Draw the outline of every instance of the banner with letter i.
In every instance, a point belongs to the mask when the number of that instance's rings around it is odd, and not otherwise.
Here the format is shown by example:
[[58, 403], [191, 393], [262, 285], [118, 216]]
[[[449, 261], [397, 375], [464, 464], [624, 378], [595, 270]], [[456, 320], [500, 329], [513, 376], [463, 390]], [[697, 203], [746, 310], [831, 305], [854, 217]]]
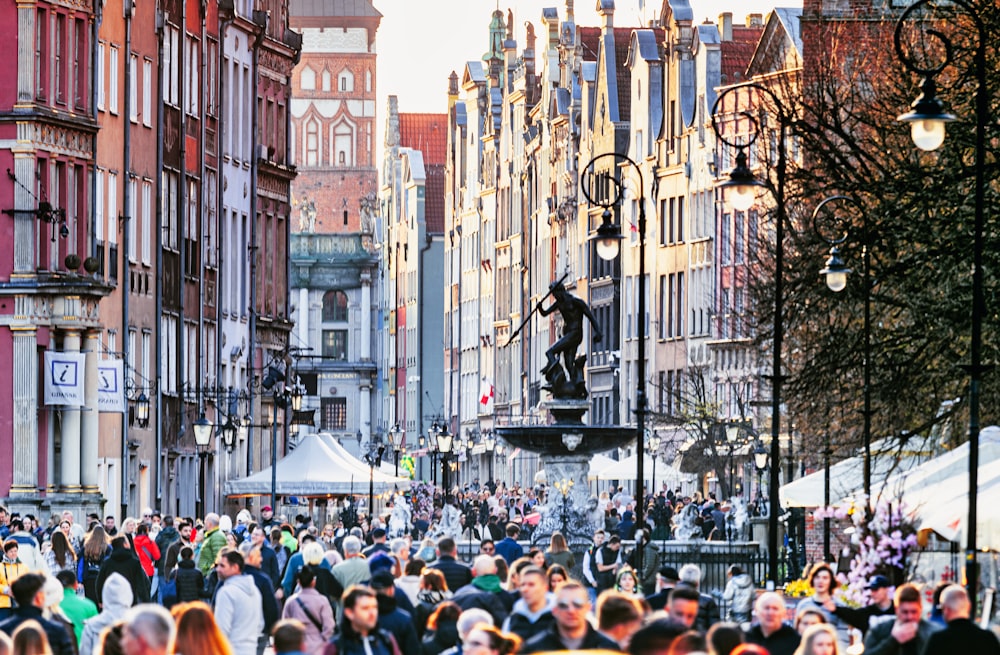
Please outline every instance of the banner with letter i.
[[63, 406], [83, 406], [85, 402], [84, 388], [85, 366], [85, 355], [81, 353], [71, 353], [52, 351], [45, 351], [44, 356], [45, 367], [44, 386], [44, 401], [46, 405]]
[[124, 365], [122, 359], [109, 359], [100, 361], [98, 365], [98, 408], [99, 412], [120, 413], [125, 413], [124, 374]]

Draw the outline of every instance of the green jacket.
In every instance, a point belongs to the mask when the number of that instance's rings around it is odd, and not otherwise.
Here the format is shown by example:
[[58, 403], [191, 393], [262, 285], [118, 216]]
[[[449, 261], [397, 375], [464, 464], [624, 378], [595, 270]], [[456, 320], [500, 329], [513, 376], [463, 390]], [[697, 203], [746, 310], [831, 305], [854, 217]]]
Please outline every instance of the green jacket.
[[197, 565], [207, 579], [215, 564], [219, 552], [227, 543], [226, 537], [217, 527], [206, 532], [199, 554]]
[[92, 617], [97, 616], [99, 612], [95, 603], [89, 599], [78, 595], [74, 589], [64, 588], [64, 596], [59, 606], [63, 614], [72, 622], [77, 643], [79, 645], [84, 628], [84, 622]]

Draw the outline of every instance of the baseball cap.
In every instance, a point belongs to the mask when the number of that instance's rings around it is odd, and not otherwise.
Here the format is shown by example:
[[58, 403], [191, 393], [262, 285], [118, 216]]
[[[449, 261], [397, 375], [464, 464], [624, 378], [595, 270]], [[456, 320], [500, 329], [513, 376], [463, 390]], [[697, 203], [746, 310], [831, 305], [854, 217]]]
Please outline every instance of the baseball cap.
[[383, 528], [378, 528], [373, 530], [371, 534], [374, 539], [380, 539], [386, 537], [386, 532]]
[[678, 571], [674, 568], [669, 566], [662, 566], [658, 571], [658, 575], [663, 578], [667, 580], [678, 581], [679, 577]]
[[390, 570], [381, 569], [372, 574], [369, 585], [373, 590], [381, 590], [388, 589], [394, 586], [394, 578]]
[[876, 575], [871, 578], [869, 583], [865, 589], [872, 590], [892, 587], [893, 585], [886, 576], [880, 575]]
[[368, 561], [369, 568], [370, 572], [374, 573], [381, 570], [391, 570], [393, 568], [394, 562], [393, 558], [384, 553], [380, 552], [372, 556]]
[[262, 512], [269, 512], [273, 511], [271, 506], [263, 506], [261, 509]]

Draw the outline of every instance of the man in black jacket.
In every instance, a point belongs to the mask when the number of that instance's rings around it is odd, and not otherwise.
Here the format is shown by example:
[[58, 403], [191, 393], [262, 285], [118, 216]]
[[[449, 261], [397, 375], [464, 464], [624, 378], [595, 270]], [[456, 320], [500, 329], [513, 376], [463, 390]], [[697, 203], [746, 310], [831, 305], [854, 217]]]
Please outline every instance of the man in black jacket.
[[18, 627], [26, 621], [33, 620], [39, 623], [47, 636], [53, 655], [73, 655], [75, 650], [65, 626], [59, 623], [45, 619], [41, 613], [45, 603], [45, 595], [43, 589], [46, 580], [43, 575], [35, 573], [27, 573], [22, 575], [11, 584], [11, 591], [18, 606], [12, 615], [0, 624], [0, 631], [11, 636]]
[[421, 644], [411, 615], [407, 612], [398, 608], [396, 604], [395, 594], [396, 590], [394, 577], [389, 570], [380, 570], [373, 574], [369, 584], [372, 590], [376, 592], [378, 605], [378, 620], [377, 627], [395, 636], [403, 653], [409, 654], [421, 652]]
[[129, 548], [129, 540], [124, 536], [117, 536], [111, 542], [112, 549], [111, 553], [102, 564], [97, 578], [98, 604], [102, 604], [101, 596], [105, 581], [110, 574], [116, 572], [122, 575], [129, 583], [133, 590], [134, 605], [150, 602], [150, 583], [139, 560]]
[[929, 639], [939, 627], [922, 618], [922, 601], [920, 591], [913, 584], [903, 584], [895, 592], [895, 620], [882, 620], [871, 627], [864, 642], [864, 651], [866, 655], [924, 655]]
[[456, 544], [453, 538], [444, 537], [439, 540], [437, 547], [438, 556], [433, 565], [429, 567], [441, 571], [450, 590], [455, 591], [471, 582], [472, 578], [472, 573], [470, 568], [456, 559]]
[[[262, 597], [262, 607], [264, 619], [264, 631], [258, 639], [257, 655], [262, 655], [268, 644], [268, 637], [271, 633], [273, 627], [281, 617], [273, 585], [270, 578], [261, 568], [263, 546], [251, 546], [245, 549], [245, 558], [244, 573], [251, 576]], [[244, 546], [251, 545], [245, 542]]]
[[942, 613], [947, 625], [944, 629], [931, 635], [925, 651], [926, 655], [952, 655], [956, 653], [982, 655], [1000, 655], [1000, 643], [992, 632], [980, 628], [974, 624], [970, 617], [971, 611], [971, 604], [965, 589], [959, 585], [951, 585], [942, 592], [940, 602]]
[[759, 596], [755, 604], [755, 613], [758, 623], [753, 625], [746, 634], [746, 641], [766, 648], [770, 655], [793, 655], [800, 643], [800, 636], [793, 627], [784, 622], [787, 612], [784, 600], [781, 595], [774, 592], [765, 592]]
[[591, 606], [586, 588], [576, 581], [569, 581], [560, 586], [556, 594], [555, 605], [552, 612], [556, 622], [548, 629], [535, 635], [522, 646], [521, 654], [555, 651], [602, 650], [619, 651], [619, 645], [593, 628], [587, 619]]
[[863, 608], [852, 608], [840, 605], [831, 599], [824, 604], [825, 609], [843, 620], [849, 625], [862, 631], [866, 635], [870, 627], [885, 620], [883, 617], [892, 617], [896, 613], [891, 592], [892, 583], [884, 575], [874, 575], [865, 589], [870, 591], [871, 602]]

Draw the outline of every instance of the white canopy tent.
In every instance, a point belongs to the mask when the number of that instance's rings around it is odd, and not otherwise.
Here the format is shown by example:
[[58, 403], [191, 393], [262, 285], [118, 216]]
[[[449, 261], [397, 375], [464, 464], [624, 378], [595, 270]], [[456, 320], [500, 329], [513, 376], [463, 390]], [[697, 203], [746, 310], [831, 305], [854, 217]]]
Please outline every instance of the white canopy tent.
[[[653, 473], [657, 476], [655, 482], [657, 486], [665, 482], [671, 487], [680, 484], [687, 476], [672, 466], [657, 460], [654, 472], [654, 460], [650, 455], [644, 453], [644, 477], [646, 482], [653, 483]], [[596, 479], [606, 481], [611, 480], [634, 481], [637, 473], [637, 457], [635, 453], [600, 470]]]
[[[950, 494], [940, 494], [920, 511], [920, 529], [932, 531], [950, 541], [957, 542], [964, 541], [968, 523], [968, 486], [967, 475], [964, 490], [961, 484], [950, 485]], [[986, 467], [981, 467], [979, 480], [977, 522], [977, 545], [982, 548], [1000, 552], [1000, 514], [995, 508], [1000, 507], [1000, 461], [995, 461]]]
[[[276, 463], [275, 494], [283, 496], [320, 496], [353, 493], [358, 494], [367, 489], [369, 478], [369, 467], [348, 454], [349, 458], [361, 466], [360, 470], [336, 454], [320, 438], [306, 437], [295, 449]], [[266, 468], [245, 478], [227, 481], [225, 485], [226, 496], [265, 495], [271, 493], [272, 471], [270, 467]], [[397, 485], [408, 484], [408, 480], [388, 476], [376, 470], [373, 475], [376, 494], [391, 489]]]
[[[323, 442], [344, 468], [357, 474], [363, 474], [363, 478], [366, 482], [370, 473], [368, 464], [351, 455], [330, 433], [319, 433], [315, 436]], [[387, 449], [383, 454], [381, 467], [376, 467], [373, 474], [375, 482], [380, 482], [390, 485], [397, 486], [402, 489], [411, 482], [406, 478], [397, 478], [390, 472], [385, 470], [394, 468], [392, 451]]]
[[[929, 458], [929, 452], [924, 440], [915, 438], [901, 448], [884, 439], [872, 444], [872, 461], [871, 482], [873, 494], [877, 496], [885, 481], [891, 476], [911, 471]], [[835, 504], [858, 493], [863, 487], [864, 475], [864, 457], [859, 455], [838, 462], [830, 466], [830, 503]], [[780, 503], [786, 507], [818, 507], [824, 504], [825, 471], [822, 469], [784, 485], [780, 489]]]

